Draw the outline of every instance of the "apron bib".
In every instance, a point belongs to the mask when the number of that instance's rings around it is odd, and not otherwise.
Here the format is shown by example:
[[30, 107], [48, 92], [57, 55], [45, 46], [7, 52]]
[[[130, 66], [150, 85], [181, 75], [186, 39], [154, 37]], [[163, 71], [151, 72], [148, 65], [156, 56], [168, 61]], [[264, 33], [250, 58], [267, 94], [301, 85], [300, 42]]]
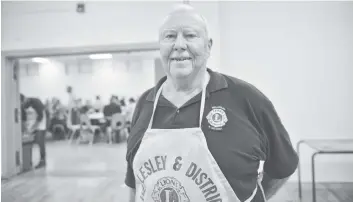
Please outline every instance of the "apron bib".
[[[206, 84], [203, 89], [201, 101], [199, 127], [195, 128], [171, 129], [151, 129], [156, 108], [163, 86], [158, 91], [154, 103], [152, 116], [148, 128], [145, 133], [133, 162], [133, 168], [136, 184], [136, 192], [135, 201], [138, 202], [234, 202], [241, 202], [228, 182], [208, 148], [201, 126], [205, 103]], [[263, 161], [260, 161], [258, 172], [258, 185], [263, 192], [261, 185], [262, 175]], [[251, 196], [244, 202], [250, 202], [254, 197], [257, 191], [257, 185]]]

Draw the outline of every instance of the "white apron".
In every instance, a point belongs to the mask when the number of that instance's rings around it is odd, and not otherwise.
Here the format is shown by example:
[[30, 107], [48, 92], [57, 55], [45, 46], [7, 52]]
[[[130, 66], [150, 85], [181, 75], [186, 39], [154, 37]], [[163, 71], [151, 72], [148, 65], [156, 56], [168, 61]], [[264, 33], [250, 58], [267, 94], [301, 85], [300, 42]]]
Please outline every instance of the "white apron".
[[[168, 129], [151, 129], [156, 108], [163, 86], [158, 91], [154, 102], [153, 111], [148, 128], [143, 138], [139, 148], [134, 158], [133, 167], [136, 184], [136, 202], [180, 202], [240, 202], [240, 201], [228, 182], [208, 148], [206, 140], [201, 128], [201, 124], [204, 110], [206, 85], [202, 92], [199, 126], [198, 128]], [[258, 184], [263, 192], [261, 185], [263, 161], [259, 163]], [[252, 194], [245, 202], [250, 202], [254, 197], [257, 191], [256, 185]]]

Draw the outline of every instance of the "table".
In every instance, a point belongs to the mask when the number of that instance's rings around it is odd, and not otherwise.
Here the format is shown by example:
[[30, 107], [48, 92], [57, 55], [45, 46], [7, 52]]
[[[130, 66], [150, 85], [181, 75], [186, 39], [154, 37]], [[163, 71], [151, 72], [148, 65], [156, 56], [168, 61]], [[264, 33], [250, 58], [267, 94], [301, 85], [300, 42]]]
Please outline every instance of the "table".
[[[301, 144], [305, 144], [309, 146], [311, 148], [315, 150], [311, 157], [311, 162], [312, 166], [311, 170], [312, 174], [312, 194], [313, 202], [316, 202], [316, 192], [315, 171], [315, 157], [322, 154], [353, 154], [353, 139], [308, 139], [304, 140], [300, 140], [297, 144], [297, 152], [299, 157], [300, 157], [300, 146]], [[301, 201], [302, 197], [301, 180], [300, 163], [300, 160], [299, 158], [298, 168], [298, 179], [299, 198]]]
[[105, 123], [105, 118], [103, 113], [90, 113], [92, 114], [88, 114], [88, 118], [90, 119], [91, 125], [99, 126]]
[[104, 114], [102, 113], [90, 113], [92, 114], [88, 114], [89, 119], [104, 119]]

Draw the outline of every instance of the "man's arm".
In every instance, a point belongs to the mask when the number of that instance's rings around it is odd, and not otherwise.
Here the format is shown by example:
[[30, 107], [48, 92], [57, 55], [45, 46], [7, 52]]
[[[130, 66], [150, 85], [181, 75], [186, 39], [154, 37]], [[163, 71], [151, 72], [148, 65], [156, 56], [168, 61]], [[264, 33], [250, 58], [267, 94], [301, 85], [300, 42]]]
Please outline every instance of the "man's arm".
[[268, 199], [275, 195], [280, 188], [285, 184], [288, 179], [296, 170], [298, 162], [298, 157], [292, 145], [289, 135], [275, 109], [272, 103], [265, 95], [258, 91], [258, 99], [254, 99], [250, 101], [250, 109], [254, 112], [255, 116], [253, 119], [254, 124], [258, 126], [259, 131], [261, 131], [264, 136], [264, 145], [266, 145], [266, 158], [264, 166], [264, 170], [262, 184], [266, 198]]
[[274, 196], [281, 187], [286, 183], [289, 178], [289, 177], [281, 179], [277, 179], [271, 178], [268, 174], [264, 173], [263, 175], [263, 179], [261, 184], [262, 184], [264, 191], [265, 196], [267, 200]]

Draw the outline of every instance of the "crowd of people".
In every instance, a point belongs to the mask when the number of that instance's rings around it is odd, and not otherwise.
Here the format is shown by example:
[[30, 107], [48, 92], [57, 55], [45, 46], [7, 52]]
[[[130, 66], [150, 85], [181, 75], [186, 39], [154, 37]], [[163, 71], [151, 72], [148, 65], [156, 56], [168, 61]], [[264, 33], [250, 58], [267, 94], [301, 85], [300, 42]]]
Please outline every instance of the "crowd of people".
[[132, 116], [135, 106], [135, 98], [129, 98], [128, 102], [124, 99], [119, 99], [119, 97], [115, 95], [111, 95], [110, 102], [105, 105], [102, 101], [100, 96], [97, 95], [94, 102], [87, 100], [83, 103], [81, 98], [75, 97], [70, 86], [66, 90], [69, 94], [69, 103], [65, 105], [57, 98], [53, 98], [45, 102], [45, 109], [47, 113], [49, 118], [49, 122], [47, 124], [47, 130], [53, 134], [60, 136], [62, 131], [56, 131], [54, 130], [64, 128], [65, 135], [70, 133], [70, 125], [80, 125], [82, 115], [85, 115], [89, 117], [93, 117], [90, 115], [94, 115], [99, 118], [91, 118], [91, 124], [100, 126], [101, 131], [106, 132], [106, 129], [110, 126], [112, 117], [116, 114], [119, 114], [125, 118], [127, 124], [131, 123]]
[[112, 95], [108, 104], [104, 105], [99, 95], [97, 95], [93, 104], [89, 99], [83, 104], [81, 98], [76, 98], [70, 85], [66, 88], [69, 98], [68, 103], [64, 103], [59, 99], [54, 97], [43, 102], [39, 98], [33, 97], [28, 97], [22, 94], [20, 96], [21, 104], [22, 132], [25, 137], [33, 137], [33, 141], [39, 145], [41, 161], [35, 168], [40, 168], [46, 165], [46, 153], [45, 144], [48, 132], [52, 135], [53, 139], [63, 139], [67, 138], [71, 140], [76, 138], [78, 142], [88, 136], [92, 137], [89, 142], [93, 143], [94, 139], [98, 134], [110, 143], [117, 143], [122, 141], [121, 136], [128, 137], [130, 130], [130, 125], [135, 106], [135, 99], [131, 97], [128, 101], [121, 99], [116, 95]]

